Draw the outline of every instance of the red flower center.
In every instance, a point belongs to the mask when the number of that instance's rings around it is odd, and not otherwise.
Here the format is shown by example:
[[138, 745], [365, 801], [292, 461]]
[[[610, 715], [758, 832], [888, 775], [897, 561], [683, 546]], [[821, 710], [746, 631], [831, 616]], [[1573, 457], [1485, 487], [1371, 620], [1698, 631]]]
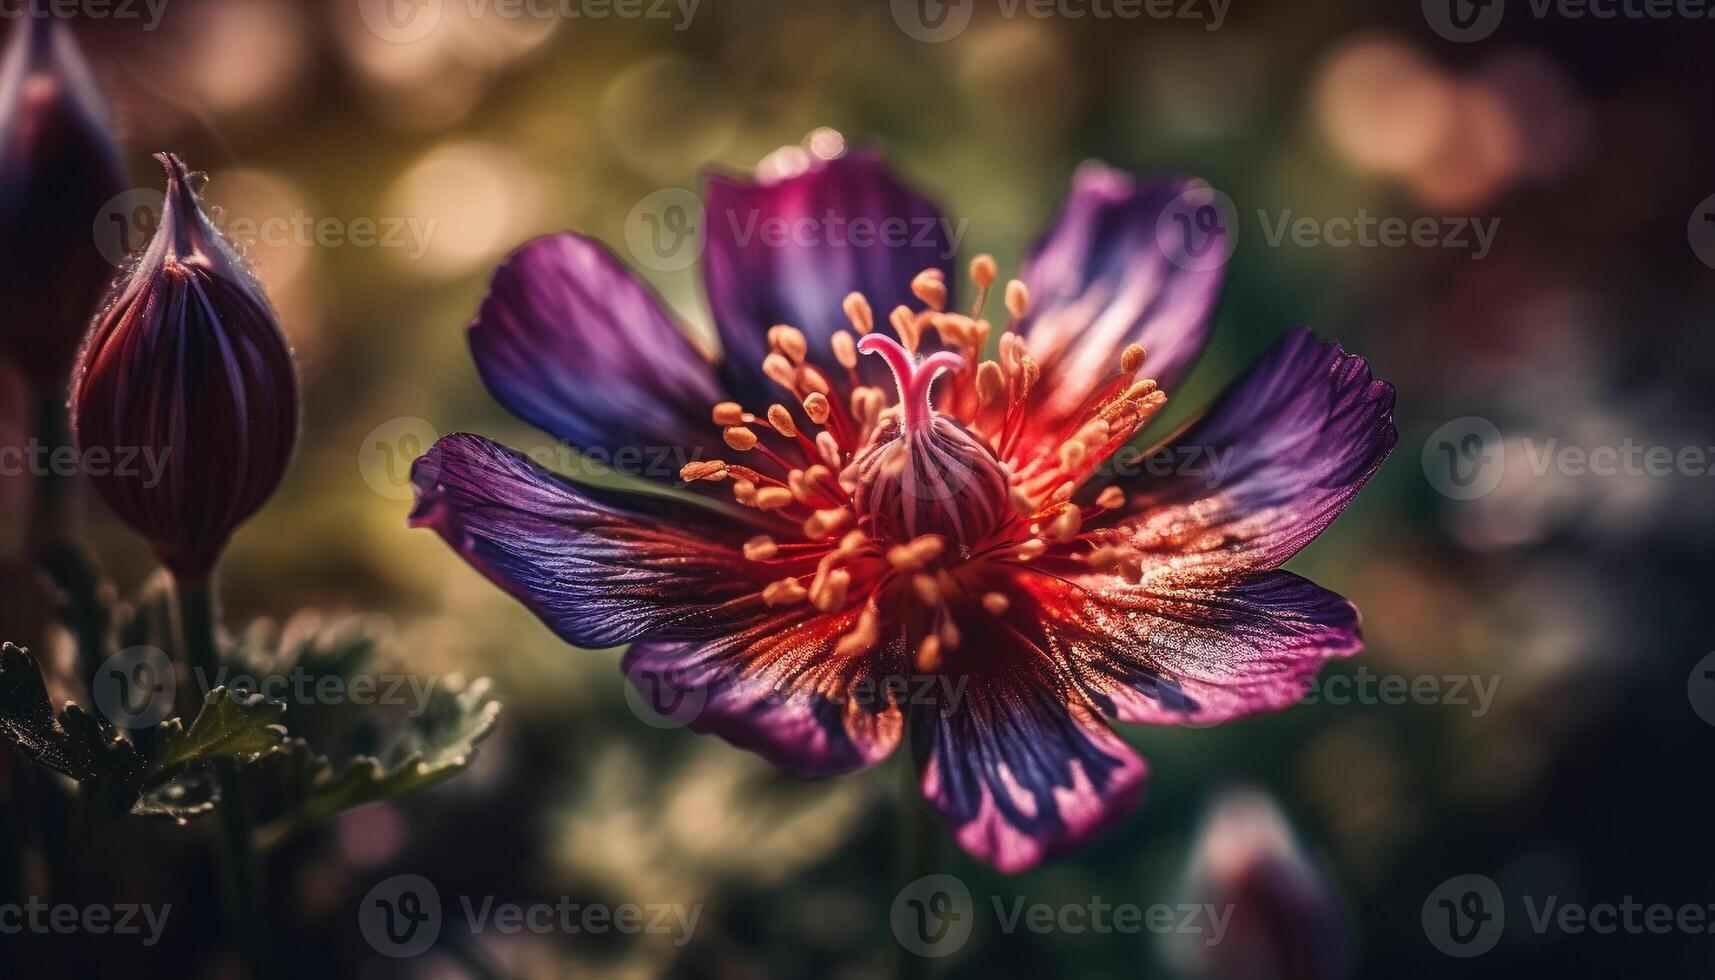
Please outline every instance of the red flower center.
[[[780, 573], [761, 593], [771, 606], [809, 602], [828, 614], [864, 606], [839, 651], [853, 654], [877, 645], [886, 627], [906, 623], [921, 669], [936, 669], [943, 650], [961, 643], [960, 621], [1004, 615], [1012, 605], [1005, 566], [1071, 563], [1066, 571], [1112, 570], [1136, 581], [1142, 558], [1135, 548], [1111, 534], [1083, 529], [1089, 519], [1124, 504], [1124, 493], [1111, 487], [1085, 508], [1071, 502], [1078, 487], [1166, 401], [1152, 380], [1134, 380], [1144, 354], [1136, 344], [1124, 351], [1118, 373], [1083, 406], [1051, 413], [1034, 398], [1041, 371], [1010, 322], [1001, 336], [998, 360], [979, 360], [992, 328], [980, 315], [994, 271], [986, 256], [972, 265], [979, 294], [970, 317], [945, 312], [946, 287], [939, 270], [927, 270], [912, 282], [927, 310], [894, 309], [889, 319], [899, 340], [875, 333], [871, 307], [860, 293], [848, 296], [843, 306], [855, 332], [839, 331], [831, 339], [834, 360], [847, 374], [838, 385], [808, 359], [808, 343], [800, 330], [784, 325], [771, 328], [764, 373], [796, 398], [802, 417], [780, 402], [758, 416], [729, 401], [712, 410], [730, 448], [760, 457], [758, 468], [713, 459], [685, 466], [685, 480], [732, 481], [736, 500], [781, 519], [781, 533], [754, 537], [744, 548], [748, 560], [774, 564]], [[883, 390], [864, 383], [857, 370], [860, 353], [881, 357], [893, 374], [898, 399], [890, 406]], [[1008, 285], [1006, 307], [1015, 321], [1028, 311], [1028, 293], [1015, 281]], [[948, 347], [921, 357], [916, 352], [929, 329]]]

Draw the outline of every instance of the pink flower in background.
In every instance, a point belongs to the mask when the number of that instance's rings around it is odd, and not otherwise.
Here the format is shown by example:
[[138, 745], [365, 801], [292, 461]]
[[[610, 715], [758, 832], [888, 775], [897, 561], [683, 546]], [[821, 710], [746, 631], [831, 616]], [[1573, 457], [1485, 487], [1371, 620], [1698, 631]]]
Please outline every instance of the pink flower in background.
[[[1108, 723], [1214, 723], [1291, 704], [1325, 659], [1359, 650], [1358, 614], [1349, 602], [1279, 567], [1335, 518], [1395, 445], [1392, 386], [1372, 379], [1364, 362], [1298, 328], [1285, 335], [1167, 448], [1171, 472], [1121, 454], [1184, 376], [1207, 338], [1222, 272], [1169, 258], [1170, 208], [1203, 185], [1177, 178], [1136, 178], [1093, 164], [1081, 170], [1061, 211], [1003, 294], [1010, 320], [997, 331], [982, 315], [997, 274], [986, 256], [971, 263], [977, 294], [970, 316], [954, 313], [945, 221], [868, 151], [856, 151], [771, 183], [712, 177], [705, 190], [705, 288], [724, 351], [714, 359], [688, 340], [655, 296], [598, 243], [570, 232], [529, 242], [501, 267], [469, 333], [474, 357], [491, 392], [518, 415], [578, 449], [646, 460], [670, 447], [688, 454], [679, 474], [702, 498], [581, 486], [475, 434], [448, 435], [416, 464], [414, 525], [435, 528], [469, 563], [525, 604], [567, 642], [590, 648], [629, 643], [628, 673], [671, 677], [707, 698], [692, 723], [805, 776], [853, 772], [887, 758], [908, 730], [924, 797], [965, 850], [1008, 872], [1080, 845], [1127, 814], [1141, 796], [1146, 765]], [[775, 221], [781, 227], [907, 227], [907, 237], [744, 234]], [[923, 675], [950, 683], [900, 688], [888, 679]]]

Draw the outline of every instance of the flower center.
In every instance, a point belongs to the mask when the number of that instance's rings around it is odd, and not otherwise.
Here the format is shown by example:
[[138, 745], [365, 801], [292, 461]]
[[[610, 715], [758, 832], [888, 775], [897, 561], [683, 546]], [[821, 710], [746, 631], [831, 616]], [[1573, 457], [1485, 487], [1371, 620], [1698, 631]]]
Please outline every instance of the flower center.
[[[753, 458], [754, 467], [716, 458], [685, 465], [682, 480], [732, 483], [733, 498], [778, 523], [777, 533], [756, 535], [744, 547], [745, 559], [765, 565], [772, 579], [760, 595], [770, 607], [810, 602], [821, 612], [851, 617], [835, 654], [857, 654], [881, 644], [885, 632], [903, 627], [921, 670], [934, 670], [976, 617], [1003, 617], [1014, 602], [992, 566], [1073, 563], [1138, 581], [1144, 558], [1132, 543], [1083, 527], [1092, 518], [1124, 504], [1124, 493], [1112, 486], [1084, 506], [1072, 502], [1078, 488], [1165, 403], [1153, 380], [1135, 378], [1145, 354], [1135, 343], [1122, 352], [1117, 370], [1072, 409], [1046, 407], [1037, 386], [1043, 374], [1016, 328], [1029, 309], [1028, 291], [1016, 280], [1005, 285], [1006, 323], [995, 360], [981, 359], [993, 330], [981, 311], [996, 274], [993, 259], [979, 255], [971, 269], [977, 295], [969, 316], [946, 312], [947, 286], [939, 269], [924, 270], [910, 284], [923, 309], [898, 306], [886, 318], [898, 340], [875, 332], [875, 315], [865, 296], [852, 292], [842, 305], [852, 328], [831, 335], [832, 365], [812, 363], [805, 334], [788, 324], [770, 328], [762, 373], [792, 397], [756, 415], [735, 402], [718, 403], [711, 413], [730, 449]], [[858, 372], [860, 354], [877, 356], [891, 369], [898, 397], [894, 404]], [[917, 351], [932, 331], [945, 349], [922, 356]]]

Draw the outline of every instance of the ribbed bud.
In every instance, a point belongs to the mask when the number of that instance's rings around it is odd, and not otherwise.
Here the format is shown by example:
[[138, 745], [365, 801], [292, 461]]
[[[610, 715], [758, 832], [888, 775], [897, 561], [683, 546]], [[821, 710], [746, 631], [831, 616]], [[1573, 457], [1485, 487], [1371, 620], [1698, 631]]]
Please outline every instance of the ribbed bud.
[[0, 63], [0, 312], [0, 344], [40, 386], [62, 383], [84, 331], [114, 270], [96, 247], [96, 217], [105, 204], [126, 189], [125, 171], [111, 129], [105, 103], [64, 19], [34, 12], [16, 22]]
[[159, 225], [151, 242], [110, 294], [78, 358], [71, 393], [72, 426], [82, 454], [98, 448], [161, 462], [158, 476], [148, 467], [110, 467], [92, 483], [118, 514], [150, 541], [163, 563], [182, 579], [206, 578], [233, 530], [268, 499], [284, 475], [298, 430], [298, 390], [291, 353], [257, 281], [201, 209], [183, 162], [169, 153], [158, 155], [167, 171], [167, 187]]

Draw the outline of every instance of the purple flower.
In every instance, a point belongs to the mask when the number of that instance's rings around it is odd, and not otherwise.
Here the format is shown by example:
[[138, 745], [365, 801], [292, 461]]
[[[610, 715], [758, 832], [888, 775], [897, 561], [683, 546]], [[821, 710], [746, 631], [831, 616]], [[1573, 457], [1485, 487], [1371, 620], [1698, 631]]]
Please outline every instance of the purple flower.
[[150, 243], [112, 290], [78, 357], [71, 388], [72, 428], [81, 454], [104, 453], [110, 465], [90, 468], [95, 488], [122, 519], [147, 538], [163, 563], [181, 580], [206, 579], [234, 529], [272, 495], [287, 468], [298, 429], [298, 389], [291, 353], [257, 281], [202, 210], [182, 160], [161, 153], [168, 182], [160, 222]]
[[95, 222], [102, 205], [125, 190], [125, 172], [111, 130], [106, 104], [64, 20], [32, 7], [14, 28], [0, 63], [0, 309], [5, 310], [0, 342], [31, 376], [46, 387], [63, 380], [112, 270], [95, 245]]
[[[1182, 268], [1155, 239], [1163, 212], [1194, 182], [1129, 176], [1095, 165], [1081, 170], [1063, 210], [1004, 292], [1009, 314], [995, 360], [981, 360], [993, 328], [979, 316], [997, 276], [987, 256], [973, 261], [977, 314], [950, 313], [946, 225], [932, 205], [893, 177], [873, 152], [858, 151], [772, 183], [713, 177], [705, 187], [706, 291], [726, 356], [714, 361], [686, 338], [653, 295], [598, 243], [570, 232], [529, 242], [500, 268], [469, 332], [473, 355], [491, 392], [521, 417], [588, 453], [679, 447], [695, 499], [581, 486], [477, 435], [448, 435], [416, 464], [414, 525], [431, 528], [568, 642], [589, 648], [628, 643], [627, 673], [696, 691], [703, 700], [691, 723], [806, 776], [861, 770], [890, 755], [908, 729], [925, 799], [967, 851], [1009, 872], [1078, 846], [1126, 815], [1141, 795], [1146, 765], [1107, 722], [1208, 723], [1289, 705], [1325, 660], [1360, 648], [1356, 609], [1279, 566], [1329, 524], [1395, 444], [1391, 386], [1372, 380], [1364, 361], [1292, 330], [1169, 446], [1223, 462], [1164, 471], [1116, 456], [1159, 408], [1206, 338], [1221, 271]], [[908, 236], [856, 235], [858, 226], [914, 229]], [[772, 225], [801, 231], [787, 238], [737, 232]]]

